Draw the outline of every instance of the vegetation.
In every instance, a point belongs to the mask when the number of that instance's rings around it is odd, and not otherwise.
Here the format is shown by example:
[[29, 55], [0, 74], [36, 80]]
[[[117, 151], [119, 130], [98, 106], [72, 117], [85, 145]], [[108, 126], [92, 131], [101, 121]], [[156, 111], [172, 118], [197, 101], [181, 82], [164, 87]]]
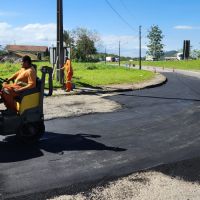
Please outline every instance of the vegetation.
[[3, 63], [1, 63], [0, 66], [0, 77], [2, 78], [6, 78], [10, 76], [10, 75], [14, 73], [19, 69], [21, 65], [19, 64], [15, 64], [7, 62]]
[[84, 86], [85, 85], [96, 87], [97, 86], [113, 84], [128, 83], [136, 83], [153, 78], [154, 74], [150, 72], [124, 68], [125, 67], [120, 67], [111, 65], [88, 63], [74, 63], [74, 78], [75, 84]]
[[159, 60], [161, 56], [165, 55], [164, 54], [163, 49], [164, 45], [161, 43], [164, 36], [162, 33], [162, 32], [158, 26], [153, 25], [150, 30], [147, 36], [147, 37], [149, 40], [149, 44], [147, 45], [148, 49], [147, 54], [151, 56], [157, 60]]
[[95, 44], [99, 39], [98, 35], [96, 32], [90, 31], [85, 28], [78, 28], [71, 31], [64, 31], [64, 41], [66, 44], [66, 45], [71, 47], [71, 51], [72, 51], [71, 57], [73, 60], [80, 61], [84, 62], [93, 60], [94, 55], [96, 55], [97, 51]]
[[200, 59], [200, 50], [196, 49], [195, 49], [191, 51], [191, 58], [196, 59]]
[[[74, 74], [73, 81], [77, 86], [97, 87], [98, 86], [111, 84], [130, 83], [136, 83], [148, 80], [154, 77], [154, 73], [147, 71], [130, 69], [107, 64], [107, 65], [100, 63], [73, 63]], [[5, 78], [9, 77], [10, 75], [14, 73], [21, 67], [20, 64], [16, 64], [4, 63], [5, 64], [0, 64], [0, 77]], [[46, 62], [37, 62], [38, 73], [39, 78], [41, 76], [41, 72], [38, 70], [44, 65], [49, 65], [50, 67], [50, 64]], [[60, 87], [60, 84], [55, 81], [54, 82], [54, 87]]]

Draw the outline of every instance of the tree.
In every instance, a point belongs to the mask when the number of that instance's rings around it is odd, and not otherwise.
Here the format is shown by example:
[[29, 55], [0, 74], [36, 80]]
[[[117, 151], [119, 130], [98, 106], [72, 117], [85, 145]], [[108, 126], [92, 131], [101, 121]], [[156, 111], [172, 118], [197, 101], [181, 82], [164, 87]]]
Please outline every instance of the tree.
[[191, 51], [191, 57], [194, 59], [200, 59], [200, 50], [196, 49], [195, 49]]
[[72, 36], [71, 35], [70, 31], [68, 31], [64, 30], [63, 37], [63, 41], [64, 41], [66, 46], [69, 47], [70, 47], [74, 44], [74, 40]]
[[66, 46], [66, 47], [70, 47], [71, 53], [70, 51], [70, 55], [71, 59], [75, 59], [75, 43], [72, 32], [64, 30], [63, 36], [63, 40]]
[[88, 35], [83, 34], [78, 40], [77, 43], [76, 48], [77, 46], [77, 57], [83, 61], [89, 61], [89, 57], [94, 54], [96, 54], [97, 51], [95, 47], [94, 41], [90, 39]]
[[151, 25], [150, 31], [148, 33], [147, 37], [149, 40], [149, 44], [147, 45], [148, 49], [147, 54], [154, 57], [157, 60], [159, 60], [161, 56], [165, 55], [164, 54], [163, 49], [164, 45], [161, 43], [163, 38], [164, 38], [164, 35], [163, 35], [161, 30], [160, 29], [157, 25], [153, 25], [152, 27]]
[[95, 44], [99, 39], [99, 38], [98, 34], [94, 31], [90, 31], [85, 28], [78, 28], [74, 30], [73, 31], [73, 37], [75, 41], [75, 45], [74, 52], [75, 56], [78, 60], [85, 61], [89, 61], [92, 59], [92, 55], [96, 54], [97, 52], [97, 48], [96, 50]]
[[0, 46], [0, 56], [7, 54], [6, 53], [5, 46], [1, 45]]

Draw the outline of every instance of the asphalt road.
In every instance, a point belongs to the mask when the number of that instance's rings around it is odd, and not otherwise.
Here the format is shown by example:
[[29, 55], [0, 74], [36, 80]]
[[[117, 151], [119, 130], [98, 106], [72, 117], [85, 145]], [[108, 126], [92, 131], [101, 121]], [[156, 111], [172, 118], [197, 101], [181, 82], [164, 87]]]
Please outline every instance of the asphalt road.
[[164, 163], [168, 163], [200, 156], [200, 125], [199, 121], [200, 117], [200, 79], [178, 75], [174, 73], [167, 73], [168, 81], [166, 84], [160, 87], [138, 91], [128, 92], [106, 98], [116, 101], [123, 105], [123, 109], [113, 113], [93, 114], [67, 119], [59, 119], [51, 120], [46, 122], [46, 128], [47, 132], [38, 145], [33, 147], [29, 146], [24, 146], [16, 142], [15, 137], [9, 137], [5, 140], [0, 137], [0, 193], [3, 199], [9, 198], [24, 199], [45, 199], [49, 196], [56, 194], [68, 193], [69, 194], [85, 190], [91, 187], [104, 184], [105, 182], [131, 173], [136, 171], [153, 167]]

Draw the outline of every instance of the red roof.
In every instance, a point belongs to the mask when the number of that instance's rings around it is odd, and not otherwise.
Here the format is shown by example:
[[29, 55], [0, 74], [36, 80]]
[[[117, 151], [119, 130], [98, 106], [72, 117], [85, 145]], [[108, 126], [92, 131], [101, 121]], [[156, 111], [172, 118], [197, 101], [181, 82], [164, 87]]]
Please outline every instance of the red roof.
[[8, 51], [16, 51], [14, 52], [19, 51], [35, 52], [44, 52], [48, 51], [48, 47], [46, 46], [35, 46], [19, 45], [7, 45], [6, 48]]

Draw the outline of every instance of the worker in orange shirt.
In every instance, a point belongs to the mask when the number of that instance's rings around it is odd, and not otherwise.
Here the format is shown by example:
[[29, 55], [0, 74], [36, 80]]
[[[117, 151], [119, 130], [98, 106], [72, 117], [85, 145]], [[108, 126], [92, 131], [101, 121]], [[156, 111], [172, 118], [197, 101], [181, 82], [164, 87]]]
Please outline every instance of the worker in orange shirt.
[[69, 92], [72, 90], [72, 80], [71, 82], [73, 74], [73, 70], [72, 66], [71, 61], [67, 56], [65, 62], [65, 63], [63, 67], [60, 69], [65, 70], [66, 81], [65, 88], [66, 86], [66, 91]]
[[[4, 82], [2, 86], [2, 89], [0, 93], [1, 96], [5, 105], [9, 110], [17, 112], [16, 111], [16, 103], [15, 98], [18, 96], [20, 96], [20, 92], [36, 87], [36, 72], [34, 68], [32, 66], [32, 62], [30, 57], [28, 56], [24, 56], [22, 59], [22, 65], [21, 69], [12, 76], [6, 80], [8, 81], [6, 82]], [[10, 81], [14, 81], [14, 83], [9, 84]]]

